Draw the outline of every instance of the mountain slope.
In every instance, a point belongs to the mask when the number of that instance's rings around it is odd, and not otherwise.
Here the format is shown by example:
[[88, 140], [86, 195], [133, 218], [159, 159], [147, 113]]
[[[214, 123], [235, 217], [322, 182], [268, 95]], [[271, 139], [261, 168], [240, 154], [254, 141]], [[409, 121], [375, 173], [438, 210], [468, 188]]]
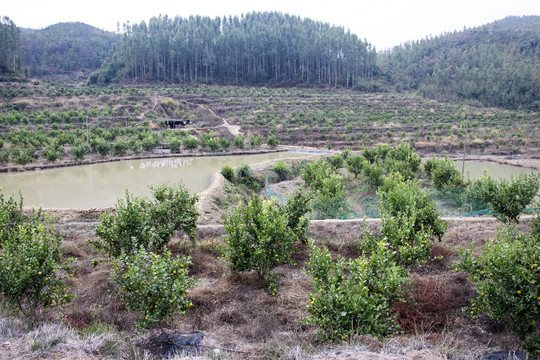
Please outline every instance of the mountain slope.
[[526, 16], [522, 17], [510, 17], [479, 27], [442, 35], [437, 37], [404, 44], [378, 56], [378, 63], [392, 85], [399, 90], [417, 90], [422, 94], [429, 97], [475, 100], [491, 106], [536, 110], [540, 110], [540, 16]]
[[113, 33], [104, 31], [83, 23], [59, 23], [40, 30], [23, 29], [21, 33], [21, 41], [24, 54], [23, 63], [31, 76], [77, 71], [92, 71], [100, 67], [102, 62], [109, 52], [117, 36]]

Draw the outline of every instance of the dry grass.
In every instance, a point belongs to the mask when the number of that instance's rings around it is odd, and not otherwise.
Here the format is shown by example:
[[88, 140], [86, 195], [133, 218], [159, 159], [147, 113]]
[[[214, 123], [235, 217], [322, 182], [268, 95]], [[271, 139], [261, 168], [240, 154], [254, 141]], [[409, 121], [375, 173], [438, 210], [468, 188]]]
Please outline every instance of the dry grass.
[[[205, 332], [204, 345], [243, 351], [249, 354], [237, 354], [211, 349], [203, 350], [199, 356], [189, 358], [212, 359], [436, 359], [447, 358], [469, 360], [491, 349], [517, 348], [517, 342], [500, 326], [483, 317], [474, 323], [461, 309], [475, 292], [465, 274], [448, 271], [459, 246], [468, 246], [470, 242], [482, 243], [485, 235], [495, 236], [499, 222], [490, 220], [475, 219], [471, 221], [453, 220], [442, 242], [433, 246], [431, 257], [435, 258], [424, 265], [411, 270], [413, 282], [411, 295], [408, 301], [396, 307], [405, 334], [381, 341], [370, 337], [359, 337], [346, 344], [336, 344], [331, 347], [318, 341], [315, 335], [317, 329], [302, 324], [299, 319], [308, 315], [305, 308], [311, 287], [311, 278], [301, 271], [308, 258], [307, 246], [302, 246], [294, 258], [298, 266], [284, 265], [276, 269], [280, 283], [276, 296], [269, 295], [263, 284], [254, 273], [235, 275], [231, 273], [225, 261], [219, 257], [223, 241], [223, 228], [217, 225], [200, 226], [198, 230], [199, 238], [195, 246], [182, 237], [173, 238], [171, 247], [174, 254], [190, 254], [193, 263], [189, 273], [202, 280], [201, 286], [192, 289], [189, 296], [194, 305], [184, 317], [176, 317], [168, 329], [184, 332], [200, 330]], [[109, 294], [114, 289], [109, 279], [111, 266], [86, 241], [95, 237], [95, 223], [70, 218], [59, 222], [58, 226], [67, 236], [62, 248], [65, 253], [78, 258], [74, 263], [75, 277], [69, 281], [73, 291], [78, 297], [63, 310], [48, 310], [43, 316], [57, 324], [46, 323], [33, 331], [24, 321], [0, 316], [0, 358], [89, 359], [150, 359], [150, 355], [143, 352], [134, 345], [132, 340], [137, 337], [134, 327], [134, 314], [127, 312], [117, 297]], [[352, 257], [359, 255], [359, 231], [362, 221], [314, 221], [310, 226], [310, 234], [318, 244], [325, 244], [336, 254]], [[369, 229], [377, 233], [380, 222], [374, 220], [367, 223]], [[103, 260], [94, 268], [90, 262], [95, 258]], [[106, 327], [105, 331], [93, 331], [100, 324]], [[180, 355], [174, 359], [188, 358]]]

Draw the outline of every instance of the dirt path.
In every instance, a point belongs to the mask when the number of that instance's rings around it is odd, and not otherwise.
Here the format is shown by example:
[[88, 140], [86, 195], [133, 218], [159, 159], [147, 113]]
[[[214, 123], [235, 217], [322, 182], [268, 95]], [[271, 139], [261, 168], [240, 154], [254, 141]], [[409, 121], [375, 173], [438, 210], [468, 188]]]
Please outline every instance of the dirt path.
[[236, 136], [244, 133], [240, 132], [241, 126], [229, 124], [227, 120], [225, 118], [218, 115], [214, 112], [211, 108], [203, 106], [202, 104], [198, 104], [187, 102], [185, 102], [191, 105], [196, 105], [201, 108], [207, 110], [214, 116], [223, 121], [223, 124], [218, 126], [205, 128], [206, 129], [210, 129], [225, 128], [229, 131], [232, 136]]

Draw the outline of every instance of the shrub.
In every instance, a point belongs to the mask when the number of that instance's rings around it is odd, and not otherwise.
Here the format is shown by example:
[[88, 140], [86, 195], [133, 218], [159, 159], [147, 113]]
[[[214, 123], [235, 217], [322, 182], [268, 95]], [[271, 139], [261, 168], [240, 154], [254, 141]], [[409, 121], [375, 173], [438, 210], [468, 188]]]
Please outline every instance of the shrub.
[[219, 141], [220, 147], [224, 150], [225, 150], [230, 147], [232, 141], [225, 137], [221, 137], [220, 139], [219, 137]]
[[346, 158], [346, 167], [348, 171], [352, 173], [356, 177], [362, 173], [364, 166], [364, 162], [366, 162], [366, 160], [360, 155], [351, 155]]
[[460, 187], [463, 185], [460, 173], [455, 167], [453, 161], [448, 159], [438, 159], [434, 157], [434, 158], [425, 162], [424, 169], [429, 178], [432, 180], [435, 187], [440, 190], [449, 190], [453, 188]]
[[339, 169], [343, 167], [343, 162], [344, 162], [343, 158], [339, 153], [338, 155], [334, 155], [330, 160], [330, 162], [331, 166], [335, 169]]
[[240, 202], [239, 206], [225, 216], [224, 227], [227, 233], [224, 256], [228, 261], [231, 269], [234, 273], [255, 270], [260, 278], [265, 278], [272, 294], [276, 293], [275, 275], [271, 272], [277, 266], [291, 262], [291, 256], [295, 249], [295, 238], [293, 232], [288, 226], [288, 216], [282, 209], [277, 206], [273, 200], [264, 200], [261, 196], [249, 198], [248, 203]]
[[134, 311], [138, 312], [137, 327], [143, 328], [158, 327], [163, 331], [162, 320], [172, 320], [174, 313], [185, 314], [186, 310], [194, 304], [186, 298], [189, 289], [197, 284], [196, 280], [188, 276], [188, 268], [191, 263], [189, 257], [172, 258], [169, 249], [160, 255], [140, 249], [136, 251], [130, 256], [123, 253], [119, 258], [115, 259], [111, 273], [112, 281], [116, 284], [123, 303], [129, 311]]
[[112, 256], [117, 258], [123, 252], [130, 254], [141, 248], [156, 251], [162, 251], [175, 231], [183, 230], [193, 242], [195, 238], [196, 221], [198, 214], [194, 204], [198, 199], [197, 195], [191, 196], [187, 188], [180, 184], [176, 187], [171, 187], [167, 185], [163, 185], [156, 187], [151, 187], [154, 199], [150, 200], [133, 196], [126, 191], [126, 200], [118, 199], [115, 211], [100, 215], [100, 223], [95, 231], [99, 239], [92, 242], [97, 249], [102, 249]]
[[460, 257], [459, 262], [455, 264], [457, 270], [462, 269], [471, 275], [471, 279], [477, 290], [477, 297], [471, 300], [471, 306], [467, 309], [475, 320], [481, 312], [486, 312], [492, 319], [507, 324], [508, 328], [517, 336], [532, 353], [540, 354], [540, 325], [538, 321], [540, 317], [540, 288], [537, 283], [540, 276], [540, 248], [537, 241], [517, 231], [512, 227], [506, 227], [498, 231], [497, 240], [487, 242], [483, 251], [477, 259], [473, 255], [473, 248], [460, 251]]
[[182, 146], [186, 149], [197, 149], [199, 143], [198, 139], [192, 136], [185, 136], [182, 142]]
[[74, 159], [74, 160], [79, 161], [83, 160], [86, 154], [87, 150], [87, 149], [86, 145], [82, 144], [78, 144], [80, 145], [76, 145], [72, 150], [72, 155]]
[[234, 183], [236, 179], [236, 174], [234, 170], [231, 166], [227, 165], [224, 165], [221, 170], [221, 174], [230, 182]]
[[507, 223], [513, 222], [518, 223], [521, 213], [532, 201], [538, 192], [540, 187], [540, 175], [536, 175], [532, 174], [528, 175], [522, 173], [516, 178], [512, 177], [510, 181], [503, 179], [495, 180], [486, 174], [481, 178], [474, 181], [472, 185], [477, 193], [475, 195], [481, 198], [488, 203], [494, 214], [501, 221]]
[[13, 308], [28, 317], [36, 320], [36, 312], [40, 306], [45, 308], [59, 306], [63, 306], [73, 299], [73, 295], [68, 292], [65, 283], [66, 276], [71, 273], [70, 265], [73, 259], [62, 260], [60, 249], [62, 238], [55, 230], [53, 220], [45, 216], [40, 210], [34, 213], [28, 218], [22, 217], [22, 194], [18, 205], [11, 197], [6, 201], [0, 195], [0, 223], [2, 247], [0, 254], [0, 285], [1, 297]]
[[123, 156], [126, 154], [127, 150], [129, 147], [127, 143], [121, 140], [118, 140], [113, 146], [113, 150], [115, 155], [118, 156]]
[[244, 149], [245, 143], [245, 137], [241, 134], [237, 134], [239, 135], [236, 135], [233, 141], [234, 146], [240, 149]]
[[383, 242], [377, 244], [369, 258], [363, 255], [355, 259], [345, 259], [339, 256], [335, 262], [327, 248], [320, 249], [311, 244], [310, 259], [306, 266], [305, 272], [313, 277], [314, 294], [309, 294], [310, 304], [306, 306], [310, 315], [302, 320], [305, 324], [313, 324], [319, 327], [318, 335], [321, 339], [334, 340], [339, 340], [358, 334], [368, 334], [380, 337], [386, 336], [396, 333], [399, 329], [395, 320], [396, 316], [391, 309], [392, 304], [401, 299], [401, 286], [407, 277], [403, 268], [394, 264]]
[[268, 136], [266, 141], [269, 147], [274, 148], [279, 145], [279, 141], [276, 137], [275, 135], [271, 135], [269, 136]]
[[282, 208], [287, 215], [288, 219], [288, 226], [293, 232], [295, 238], [303, 244], [307, 244], [307, 232], [309, 224], [309, 214], [312, 210], [310, 203], [312, 196], [310, 192], [300, 189], [287, 199], [286, 205]]
[[286, 163], [282, 160], [278, 160], [271, 168], [278, 176], [278, 181], [284, 181], [289, 179], [291, 175], [292, 171], [292, 170], [291, 166]]

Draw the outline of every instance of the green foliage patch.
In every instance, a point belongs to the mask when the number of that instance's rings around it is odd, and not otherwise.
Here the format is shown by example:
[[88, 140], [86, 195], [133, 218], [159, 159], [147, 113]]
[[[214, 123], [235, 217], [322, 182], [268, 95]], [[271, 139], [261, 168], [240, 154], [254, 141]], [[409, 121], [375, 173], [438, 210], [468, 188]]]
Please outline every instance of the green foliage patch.
[[158, 326], [163, 332], [162, 321], [171, 320], [175, 313], [182, 315], [194, 304], [186, 297], [190, 288], [198, 283], [195, 279], [188, 276], [188, 268], [191, 263], [188, 257], [173, 257], [168, 249], [159, 254], [148, 252], [142, 248], [129, 255], [124, 253], [115, 259], [111, 273], [111, 279], [117, 286], [117, 291], [121, 297], [123, 303], [128, 310], [138, 312], [137, 327], [144, 329]]
[[457, 270], [462, 269], [468, 273], [477, 291], [477, 297], [471, 300], [471, 306], [467, 309], [475, 320], [481, 312], [485, 312], [496, 321], [505, 323], [512, 332], [519, 338], [532, 354], [540, 354], [540, 290], [540, 247], [537, 239], [517, 231], [512, 227], [506, 227], [499, 230], [496, 240], [487, 242], [483, 251], [478, 257], [473, 256], [473, 248], [460, 250], [460, 261], [455, 264]]
[[96, 232], [99, 239], [92, 242], [97, 249], [102, 249], [111, 256], [118, 257], [123, 252], [130, 254], [141, 248], [154, 251], [163, 251], [174, 232], [178, 230], [184, 231], [193, 242], [195, 238], [196, 220], [199, 214], [195, 207], [198, 197], [190, 194], [188, 189], [182, 184], [175, 186], [163, 185], [151, 188], [153, 199], [140, 198], [131, 195], [126, 191], [126, 200], [118, 199], [114, 212], [102, 214]]
[[18, 203], [11, 197], [6, 201], [0, 192], [0, 233], [1, 237], [0, 260], [0, 284], [1, 298], [14, 310], [21, 313], [35, 321], [38, 309], [59, 306], [63, 306], [72, 300], [74, 296], [69, 292], [65, 282], [68, 275], [72, 276], [72, 271], [70, 266], [74, 259], [62, 259], [60, 248], [62, 237], [55, 229], [53, 220], [45, 215], [41, 209], [27, 217], [22, 214], [22, 194]]

